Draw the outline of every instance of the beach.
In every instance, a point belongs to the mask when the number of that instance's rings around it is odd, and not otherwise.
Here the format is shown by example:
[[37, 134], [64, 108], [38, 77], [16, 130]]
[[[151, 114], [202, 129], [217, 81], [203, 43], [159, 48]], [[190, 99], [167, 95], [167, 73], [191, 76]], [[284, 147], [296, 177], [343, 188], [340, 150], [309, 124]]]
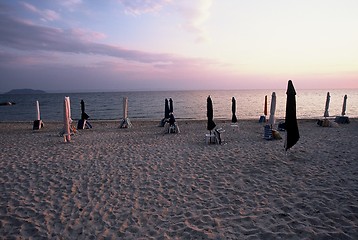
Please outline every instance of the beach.
[[[205, 144], [206, 120], [178, 120], [180, 134], [166, 134], [157, 121], [132, 120], [133, 128], [119, 129], [120, 121], [91, 121], [92, 129], [78, 130], [72, 137], [71, 142], [65, 143], [60, 133], [63, 126], [61, 122], [45, 122], [45, 127], [37, 131], [32, 131], [32, 122], [0, 122], [0, 129], [0, 192], [0, 239], [308, 239], [358, 239], [358, 119], [351, 119], [351, 123], [332, 127], [319, 127], [314, 120], [298, 120], [300, 139], [296, 145], [286, 153], [284, 149], [284, 140], [265, 141], [263, 125], [254, 120], [239, 120], [238, 127], [232, 127], [230, 121], [216, 121], [217, 126], [224, 129], [222, 145]], [[279, 132], [283, 138], [286, 132]]]

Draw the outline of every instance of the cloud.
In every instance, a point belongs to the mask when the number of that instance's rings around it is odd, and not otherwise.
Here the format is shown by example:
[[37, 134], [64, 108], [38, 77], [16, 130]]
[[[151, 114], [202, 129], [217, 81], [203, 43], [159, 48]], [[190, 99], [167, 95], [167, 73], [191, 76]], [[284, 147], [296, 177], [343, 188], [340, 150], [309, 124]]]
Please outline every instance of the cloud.
[[89, 41], [96, 40], [101, 40], [106, 38], [107, 37], [106, 34], [99, 32], [92, 31], [85, 29], [78, 28], [74, 28], [70, 30], [69, 30], [74, 37], [79, 38], [83, 40]]
[[177, 7], [179, 14], [181, 14], [185, 20], [183, 24], [182, 23], [182, 28], [190, 32], [196, 33], [198, 35], [197, 40], [199, 42], [208, 40], [208, 37], [204, 27], [205, 22], [207, 21], [210, 16], [210, 8], [212, 4], [212, 0], [201, 0], [193, 1], [187, 0], [177, 1], [176, 9]]
[[52, 10], [49, 9], [41, 10], [37, 8], [33, 5], [25, 2], [21, 2], [21, 3], [25, 8], [26, 9], [31, 12], [38, 14], [41, 18], [41, 20], [46, 21], [54, 21], [60, 19], [60, 15], [56, 12]]
[[172, 1], [170, 0], [119, 0], [119, 1], [125, 8], [125, 12], [129, 14], [138, 15], [150, 12], [156, 12], [162, 9], [162, 7], [166, 5]]
[[68, 10], [68, 11], [73, 12], [79, 9], [80, 6], [82, 6], [83, 2], [82, 0], [58, 0], [57, 3], [61, 6]]
[[57, 2], [62, 5], [70, 8], [78, 5], [82, 4], [82, 0], [61, 0]]
[[166, 68], [169, 66], [186, 65], [211, 65], [216, 63], [209, 60], [179, 57], [175, 55], [162, 53], [152, 53], [143, 51], [127, 49], [117, 45], [111, 45], [93, 41], [93, 35], [97, 35], [97, 40], [106, 37], [102, 34], [80, 29], [62, 29], [26, 23], [5, 14], [0, 14], [0, 46], [21, 51], [40, 51], [92, 55], [108, 56], [129, 61], [151, 64], [158, 67], [162, 66]]
[[30, 67], [33, 66], [42, 65], [45, 58], [47, 63], [49, 62], [58, 60], [59, 59], [55, 56], [47, 54], [37, 54], [35, 55], [30, 53], [26, 54], [22, 53], [10, 52], [0, 51], [0, 66], [5, 66], [8, 68], [14, 68], [18, 69], [18, 66], [21, 64], [22, 68], [26, 66]]
[[151, 12], [158, 12], [162, 10], [165, 6], [171, 7], [175, 12], [181, 16], [183, 20], [180, 27], [186, 31], [196, 34], [198, 42], [207, 41], [208, 37], [204, 27], [205, 22], [207, 21], [210, 15], [210, 9], [213, 0], [194, 0], [196, 1], [188, 0], [173, 1], [171, 0], [118, 0], [125, 8], [125, 12], [129, 14], [135, 15], [139, 15]]
[[35, 25], [20, 21], [4, 15], [0, 15], [0, 44], [14, 49], [32, 51], [37, 50], [73, 53], [96, 54], [116, 57], [134, 61], [149, 62], [154, 62], [162, 58], [168, 58], [168, 55], [158, 54], [151, 54], [139, 51], [129, 50], [116, 46], [88, 41], [84, 40], [85, 32], [77, 29], [72, 29], [64, 30], [56, 28]]
[[16, 62], [18, 62], [18, 57], [15, 55], [7, 52], [1, 51], [0, 52], [0, 65], [10, 65]]

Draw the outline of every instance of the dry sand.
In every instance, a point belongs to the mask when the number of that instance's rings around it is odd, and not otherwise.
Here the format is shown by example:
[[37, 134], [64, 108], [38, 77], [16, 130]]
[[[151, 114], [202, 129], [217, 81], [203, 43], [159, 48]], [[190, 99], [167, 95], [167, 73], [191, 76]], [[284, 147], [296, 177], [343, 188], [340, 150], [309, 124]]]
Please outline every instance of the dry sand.
[[225, 239], [358, 239], [358, 119], [352, 119], [351, 123], [334, 128], [325, 128], [317, 126], [314, 120], [299, 120], [301, 140], [286, 154], [283, 148], [283, 140], [267, 141], [263, 139], [263, 126], [256, 121], [239, 121], [239, 129], [232, 128], [229, 122], [217, 121], [217, 125], [225, 129], [223, 145], [205, 145], [206, 121], [191, 121], [179, 120], [180, 134], [163, 134], [164, 129], [158, 127], [159, 121], [133, 121], [132, 129], [118, 129], [119, 121], [104, 121], [92, 122], [93, 129], [78, 131], [67, 144], [59, 134], [63, 124], [45, 122], [45, 128], [32, 132], [32, 123], [0, 123], [0, 233], [1, 239]]

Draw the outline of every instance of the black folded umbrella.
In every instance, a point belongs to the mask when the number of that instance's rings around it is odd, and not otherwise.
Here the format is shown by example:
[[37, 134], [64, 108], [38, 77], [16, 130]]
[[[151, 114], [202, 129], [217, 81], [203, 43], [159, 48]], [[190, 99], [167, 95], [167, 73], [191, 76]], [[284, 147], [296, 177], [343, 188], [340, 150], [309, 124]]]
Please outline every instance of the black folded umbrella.
[[236, 100], [233, 96], [232, 99], [232, 122], [235, 123], [237, 122], [236, 111]]
[[165, 99], [165, 119], [167, 119], [171, 116], [169, 116], [170, 112], [169, 107], [168, 99]]
[[208, 96], [207, 101], [207, 115], [208, 121], [207, 126], [207, 130], [209, 130], [211, 134], [211, 130], [213, 130], [214, 129], [216, 125], [214, 121], [213, 120], [213, 106], [212, 101], [210, 96]]
[[86, 120], [90, 117], [85, 113], [85, 104], [83, 100], [81, 100], [81, 118], [82, 120]]
[[175, 119], [174, 114], [170, 114], [169, 121], [169, 123], [171, 126], [174, 125], [176, 120]]
[[170, 97], [169, 102], [169, 112], [172, 113], [173, 113], [173, 101]]
[[296, 110], [296, 100], [295, 98], [296, 92], [293, 85], [291, 80], [289, 80], [286, 95], [287, 93], [286, 107], [285, 124], [286, 134], [285, 149], [286, 151], [297, 143], [300, 137], [297, 123]]

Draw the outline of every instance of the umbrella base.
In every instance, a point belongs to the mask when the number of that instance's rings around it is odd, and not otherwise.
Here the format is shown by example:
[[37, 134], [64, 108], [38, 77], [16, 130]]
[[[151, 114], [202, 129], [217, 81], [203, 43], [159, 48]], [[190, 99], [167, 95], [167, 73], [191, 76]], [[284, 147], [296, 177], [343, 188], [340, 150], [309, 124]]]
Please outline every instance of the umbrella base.
[[78, 121], [77, 128], [78, 129], [88, 129], [92, 128], [91, 124], [86, 120], [85, 119], [81, 119]]
[[326, 118], [322, 120], [318, 120], [317, 122], [317, 126], [318, 125], [322, 127], [338, 127], [338, 123], [333, 121], [334, 120], [330, 120]]
[[266, 121], [266, 116], [260, 116], [259, 121], [259, 123], [265, 123]]
[[231, 126], [233, 131], [239, 130], [239, 125], [236, 123], [232, 123]]
[[120, 128], [131, 128], [132, 126], [131, 122], [130, 122], [129, 118], [126, 118], [122, 120], [120, 126]]
[[35, 120], [33, 124], [33, 130], [38, 130], [42, 128], [43, 126], [44, 128], [44, 124], [42, 120]]
[[350, 122], [349, 117], [345, 116], [338, 116], [335, 118], [335, 122], [341, 124], [349, 124]]

